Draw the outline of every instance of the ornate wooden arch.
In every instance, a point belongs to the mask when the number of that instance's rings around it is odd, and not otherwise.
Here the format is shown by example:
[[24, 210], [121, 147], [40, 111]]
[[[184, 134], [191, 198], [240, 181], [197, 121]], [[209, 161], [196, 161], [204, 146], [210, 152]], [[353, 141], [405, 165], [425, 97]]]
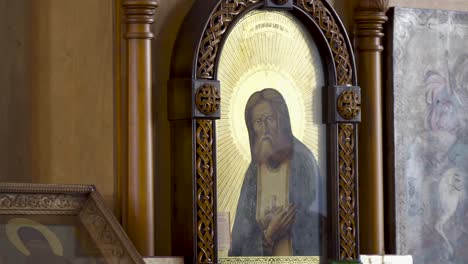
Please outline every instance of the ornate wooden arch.
[[[264, 7], [273, 8], [281, 8], [280, 4], [275, 5], [273, 0], [214, 0], [196, 2], [181, 28], [174, 53], [168, 96], [168, 110], [171, 123], [172, 145], [172, 175], [174, 183], [173, 198], [174, 207], [173, 222], [173, 255], [185, 255], [187, 260], [196, 263], [217, 263], [216, 228], [216, 167], [215, 120], [220, 117], [219, 105], [221, 101], [216, 69], [223, 43], [235, 21], [251, 10]], [[330, 257], [335, 260], [359, 260], [357, 189], [357, 124], [360, 120], [360, 90], [357, 86], [356, 74], [352, 48], [344, 27], [332, 7], [324, 0], [288, 0], [289, 10], [303, 21], [311, 32], [318, 36], [319, 48], [325, 62], [326, 86], [323, 103], [329, 138], [327, 143], [330, 150], [328, 155], [330, 184], [328, 188], [332, 228], [331, 232]]]

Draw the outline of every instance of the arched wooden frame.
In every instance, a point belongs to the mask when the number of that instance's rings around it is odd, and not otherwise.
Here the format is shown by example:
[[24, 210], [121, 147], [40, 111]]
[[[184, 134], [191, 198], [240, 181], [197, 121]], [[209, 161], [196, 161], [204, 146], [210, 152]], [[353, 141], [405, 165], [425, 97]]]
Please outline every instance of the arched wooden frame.
[[[223, 44], [236, 21], [249, 11], [260, 8], [276, 8], [271, 0], [204, 0], [195, 3], [181, 28], [174, 52], [168, 91], [168, 113], [171, 124], [171, 136], [173, 195], [173, 212], [172, 241], [173, 255], [184, 255], [187, 261], [195, 263], [217, 263], [216, 228], [216, 171], [215, 120], [219, 118], [220, 93], [216, 70]], [[324, 63], [325, 89], [323, 94], [324, 120], [327, 124], [328, 200], [331, 230], [328, 256], [335, 260], [354, 260], [359, 259], [357, 188], [357, 124], [360, 120], [360, 90], [357, 86], [356, 73], [352, 49], [344, 27], [332, 7], [324, 0], [289, 0], [285, 6], [291, 6], [287, 9], [304, 24], [315, 39]]]

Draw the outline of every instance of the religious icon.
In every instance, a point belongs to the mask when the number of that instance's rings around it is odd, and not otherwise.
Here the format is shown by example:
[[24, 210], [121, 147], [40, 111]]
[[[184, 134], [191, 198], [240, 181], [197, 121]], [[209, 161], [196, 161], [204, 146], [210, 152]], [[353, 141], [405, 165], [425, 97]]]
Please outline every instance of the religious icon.
[[315, 264], [339, 260], [359, 260], [359, 246], [357, 164], [357, 125], [360, 121], [360, 95], [351, 43], [338, 16], [327, 1], [282, 1], [283, 5], [273, 1], [249, 0], [241, 1], [217, 0], [212, 2], [200, 1], [194, 4], [181, 27], [175, 47], [168, 89], [168, 118], [171, 124], [171, 170], [174, 194], [172, 239], [174, 254], [183, 255], [194, 263], [218, 263], [222, 264], [259, 263]]
[[325, 239], [326, 205], [326, 181], [325, 126], [322, 121], [321, 91], [324, 84], [324, 74], [318, 50], [310, 35], [300, 22], [288, 13], [272, 11], [252, 11], [239, 21], [230, 34], [221, 53], [219, 72], [222, 93], [221, 118], [217, 125], [218, 165], [218, 218], [222, 217], [221, 225], [223, 234], [218, 233], [218, 241], [231, 241], [228, 245], [218, 243], [222, 263], [230, 263], [229, 257], [259, 257], [263, 256], [288, 257], [321, 256]]
[[28, 183], [0, 183], [0, 264], [57, 263], [89, 264], [112, 263], [145, 263], [126, 236], [122, 228], [109, 210], [107, 210], [98, 191], [91, 185], [34, 184]]
[[317, 162], [310, 150], [292, 134], [289, 113], [285, 100], [279, 92], [273, 89], [265, 89], [253, 94], [248, 100], [245, 113], [245, 119], [248, 130], [252, 160], [245, 175], [237, 209], [236, 218], [234, 223], [231, 256], [260, 256], [264, 255], [281, 256], [311, 256], [320, 255], [320, 213], [312, 209], [318, 199], [317, 194], [320, 190], [320, 174]]
[[[92, 240], [78, 224], [72, 222], [72, 217], [66, 216], [53, 217], [60, 219], [60, 224], [56, 223], [51, 217], [39, 216], [21, 216], [11, 217], [5, 216], [1, 218], [0, 231], [0, 247], [1, 263], [30, 264], [67, 264], [71, 263], [82, 264], [90, 264], [103, 263], [98, 249], [91, 246], [93, 244]], [[40, 222], [46, 222], [49, 224], [43, 224]]]
[[57, 263], [69, 263], [66, 258], [63, 257], [63, 247], [60, 241], [57, 237], [51, 230], [35, 221], [27, 218], [14, 218], [9, 220], [6, 226], [6, 231], [9, 241], [22, 253], [26, 256], [25, 264], [36, 263], [49, 263], [53, 264]]

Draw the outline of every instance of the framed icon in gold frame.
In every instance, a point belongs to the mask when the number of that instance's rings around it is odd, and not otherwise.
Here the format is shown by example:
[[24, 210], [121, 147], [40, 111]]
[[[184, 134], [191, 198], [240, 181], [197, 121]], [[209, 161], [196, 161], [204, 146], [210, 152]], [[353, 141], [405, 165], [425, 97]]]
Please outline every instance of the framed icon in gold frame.
[[[174, 55], [168, 98], [173, 150], [174, 212], [173, 249], [194, 263], [239, 263], [248, 259], [257, 263], [314, 263], [321, 260], [359, 260], [357, 213], [357, 124], [360, 120], [360, 91], [356, 84], [355, 67], [351, 47], [345, 31], [336, 14], [326, 1], [287, 1], [283, 4], [272, 1], [247, 0], [243, 1], [216, 1], [195, 3], [181, 30]], [[192, 219], [189, 224], [183, 220]]]

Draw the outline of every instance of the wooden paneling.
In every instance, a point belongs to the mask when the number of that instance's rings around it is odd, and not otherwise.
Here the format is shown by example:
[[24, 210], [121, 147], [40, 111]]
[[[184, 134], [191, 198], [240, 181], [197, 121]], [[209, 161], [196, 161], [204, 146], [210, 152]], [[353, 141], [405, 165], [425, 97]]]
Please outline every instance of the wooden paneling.
[[0, 68], [0, 148], [0, 181], [54, 183], [78, 183], [95, 184], [110, 206], [113, 202], [114, 189], [113, 102], [113, 25], [112, 0], [40, 0], [0, 0], [1, 63]]
[[156, 225], [155, 229], [156, 235], [156, 255], [171, 255], [171, 199], [170, 156], [170, 142], [169, 125], [167, 113], [167, 83], [169, 79], [169, 72], [173, 47], [176, 39], [178, 30], [194, 1], [195, 0], [161, 0], [156, 11], [156, 21], [153, 27], [153, 32], [155, 32], [155, 38], [153, 41], [153, 76], [154, 80], [153, 85], [153, 118], [155, 122], [155, 134], [154, 141], [155, 149], [154, 153], [155, 157], [155, 192], [156, 196], [155, 203]]
[[32, 90], [31, 78], [26, 78], [26, 76], [31, 76], [31, 26], [32, 21], [31, 16], [31, 11], [25, 1], [18, 1], [0, 0], [0, 104], [0, 181], [30, 182], [32, 177], [31, 170], [32, 158], [30, 154], [31, 148], [31, 137], [32, 133], [31, 128], [32, 109], [31, 102], [31, 88]]

